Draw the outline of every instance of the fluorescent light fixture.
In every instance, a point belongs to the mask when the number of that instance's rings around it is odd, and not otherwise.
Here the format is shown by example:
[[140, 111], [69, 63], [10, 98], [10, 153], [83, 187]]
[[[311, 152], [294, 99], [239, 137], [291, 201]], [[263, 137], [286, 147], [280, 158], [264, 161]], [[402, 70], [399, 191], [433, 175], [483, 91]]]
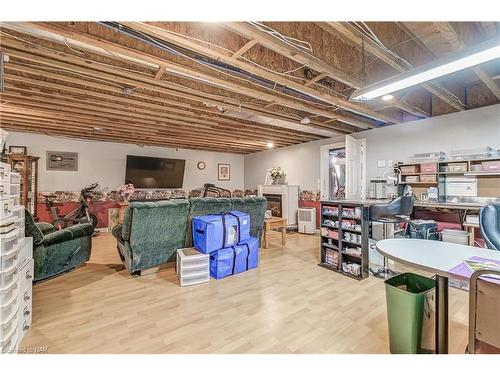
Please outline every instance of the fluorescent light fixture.
[[471, 67], [499, 58], [500, 58], [500, 38], [496, 37], [488, 41], [458, 52], [450, 54], [440, 59], [416, 68], [409, 70], [390, 78], [368, 86], [353, 92], [350, 97], [351, 100], [364, 101], [383, 96], [410, 87]]
[[272, 142], [267, 142], [267, 148], [271, 149], [272, 148], [274, 147], [274, 143]]
[[304, 117], [300, 120], [301, 125], [302, 124], [309, 124], [310, 122], [310, 118], [306, 116]]
[[394, 96], [390, 94], [385, 94], [387, 95], [382, 96], [382, 100], [387, 101], [391, 101], [394, 97]]

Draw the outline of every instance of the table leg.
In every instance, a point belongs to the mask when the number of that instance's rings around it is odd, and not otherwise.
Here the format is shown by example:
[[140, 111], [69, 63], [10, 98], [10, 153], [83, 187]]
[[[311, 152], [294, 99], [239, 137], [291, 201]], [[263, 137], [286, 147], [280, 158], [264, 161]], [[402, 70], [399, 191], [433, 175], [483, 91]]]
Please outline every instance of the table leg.
[[448, 354], [448, 278], [442, 276], [436, 275], [435, 304], [435, 350], [436, 354]]
[[264, 234], [263, 243], [263, 247], [266, 248], [268, 247], [268, 231], [269, 229], [267, 223], [266, 223], [264, 227]]
[[281, 227], [282, 241], [282, 245], [286, 245], [286, 227], [284, 224], [282, 228]]
[[471, 226], [469, 228], [469, 244], [470, 246], [474, 246], [475, 244], [475, 227]]

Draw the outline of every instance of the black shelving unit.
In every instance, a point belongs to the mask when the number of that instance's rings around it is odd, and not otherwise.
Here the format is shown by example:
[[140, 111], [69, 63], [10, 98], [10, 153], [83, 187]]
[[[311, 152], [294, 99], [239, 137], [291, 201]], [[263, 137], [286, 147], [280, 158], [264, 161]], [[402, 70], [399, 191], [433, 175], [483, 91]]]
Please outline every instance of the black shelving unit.
[[[366, 279], [369, 275], [368, 264], [368, 242], [371, 231], [368, 213], [368, 208], [362, 204], [346, 203], [339, 201], [322, 201], [320, 206], [321, 212], [321, 237], [320, 241], [321, 255], [320, 266], [358, 280]], [[343, 267], [343, 263], [352, 264], [358, 264], [360, 273], [357, 275], [344, 271]], [[346, 249], [355, 247], [360, 249], [360, 255], [346, 253]], [[356, 222], [359, 228], [345, 228], [347, 221]], [[348, 239], [344, 238], [347, 232], [349, 236], [355, 235], [360, 240], [357, 242], [353, 242], [351, 237]], [[358, 211], [358, 216], [349, 216], [348, 213], [354, 211]], [[332, 257], [338, 261], [332, 263], [327, 261]], [[327, 219], [339, 223], [334, 225], [329, 221], [325, 222]], [[335, 214], [331, 212], [335, 210]], [[329, 258], [328, 254], [332, 254]]]

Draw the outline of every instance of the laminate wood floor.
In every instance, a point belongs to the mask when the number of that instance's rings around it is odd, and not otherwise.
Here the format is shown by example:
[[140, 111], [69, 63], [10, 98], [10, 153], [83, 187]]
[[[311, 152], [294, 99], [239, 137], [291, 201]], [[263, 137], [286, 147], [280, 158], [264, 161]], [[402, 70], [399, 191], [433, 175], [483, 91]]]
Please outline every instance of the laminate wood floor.
[[[167, 269], [147, 276], [133, 277], [123, 267], [116, 252], [115, 242], [110, 233], [103, 233], [94, 240], [91, 260], [84, 266], [62, 276], [34, 286], [32, 327], [23, 340], [22, 347], [47, 347], [49, 353], [389, 353], [384, 285], [382, 280], [372, 277], [362, 281], [357, 281], [317, 266], [319, 259], [318, 236], [295, 234], [288, 235], [286, 247], [281, 246], [280, 233], [272, 232], [269, 249], [261, 249], [259, 268], [239, 275], [190, 287], [182, 287], [178, 285], [174, 269]], [[463, 353], [466, 345], [468, 297], [463, 291], [450, 290], [450, 353]]]

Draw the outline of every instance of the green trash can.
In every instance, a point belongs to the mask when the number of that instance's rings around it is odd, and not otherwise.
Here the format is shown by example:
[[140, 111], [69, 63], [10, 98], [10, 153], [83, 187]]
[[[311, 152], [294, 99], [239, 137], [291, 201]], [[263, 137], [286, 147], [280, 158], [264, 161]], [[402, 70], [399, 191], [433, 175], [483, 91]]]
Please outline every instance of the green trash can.
[[423, 344], [424, 322], [426, 326], [425, 332], [428, 336], [434, 329], [429, 329], [429, 325], [434, 323], [434, 314], [431, 313], [434, 295], [435, 280], [412, 273], [404, 273], [395, 276], [385, 281], [388, 321], [390, 348], [391, 354], [406, 354], [431, 353], [433, 349], [428, 347], [428, 338], [424, 349]]

